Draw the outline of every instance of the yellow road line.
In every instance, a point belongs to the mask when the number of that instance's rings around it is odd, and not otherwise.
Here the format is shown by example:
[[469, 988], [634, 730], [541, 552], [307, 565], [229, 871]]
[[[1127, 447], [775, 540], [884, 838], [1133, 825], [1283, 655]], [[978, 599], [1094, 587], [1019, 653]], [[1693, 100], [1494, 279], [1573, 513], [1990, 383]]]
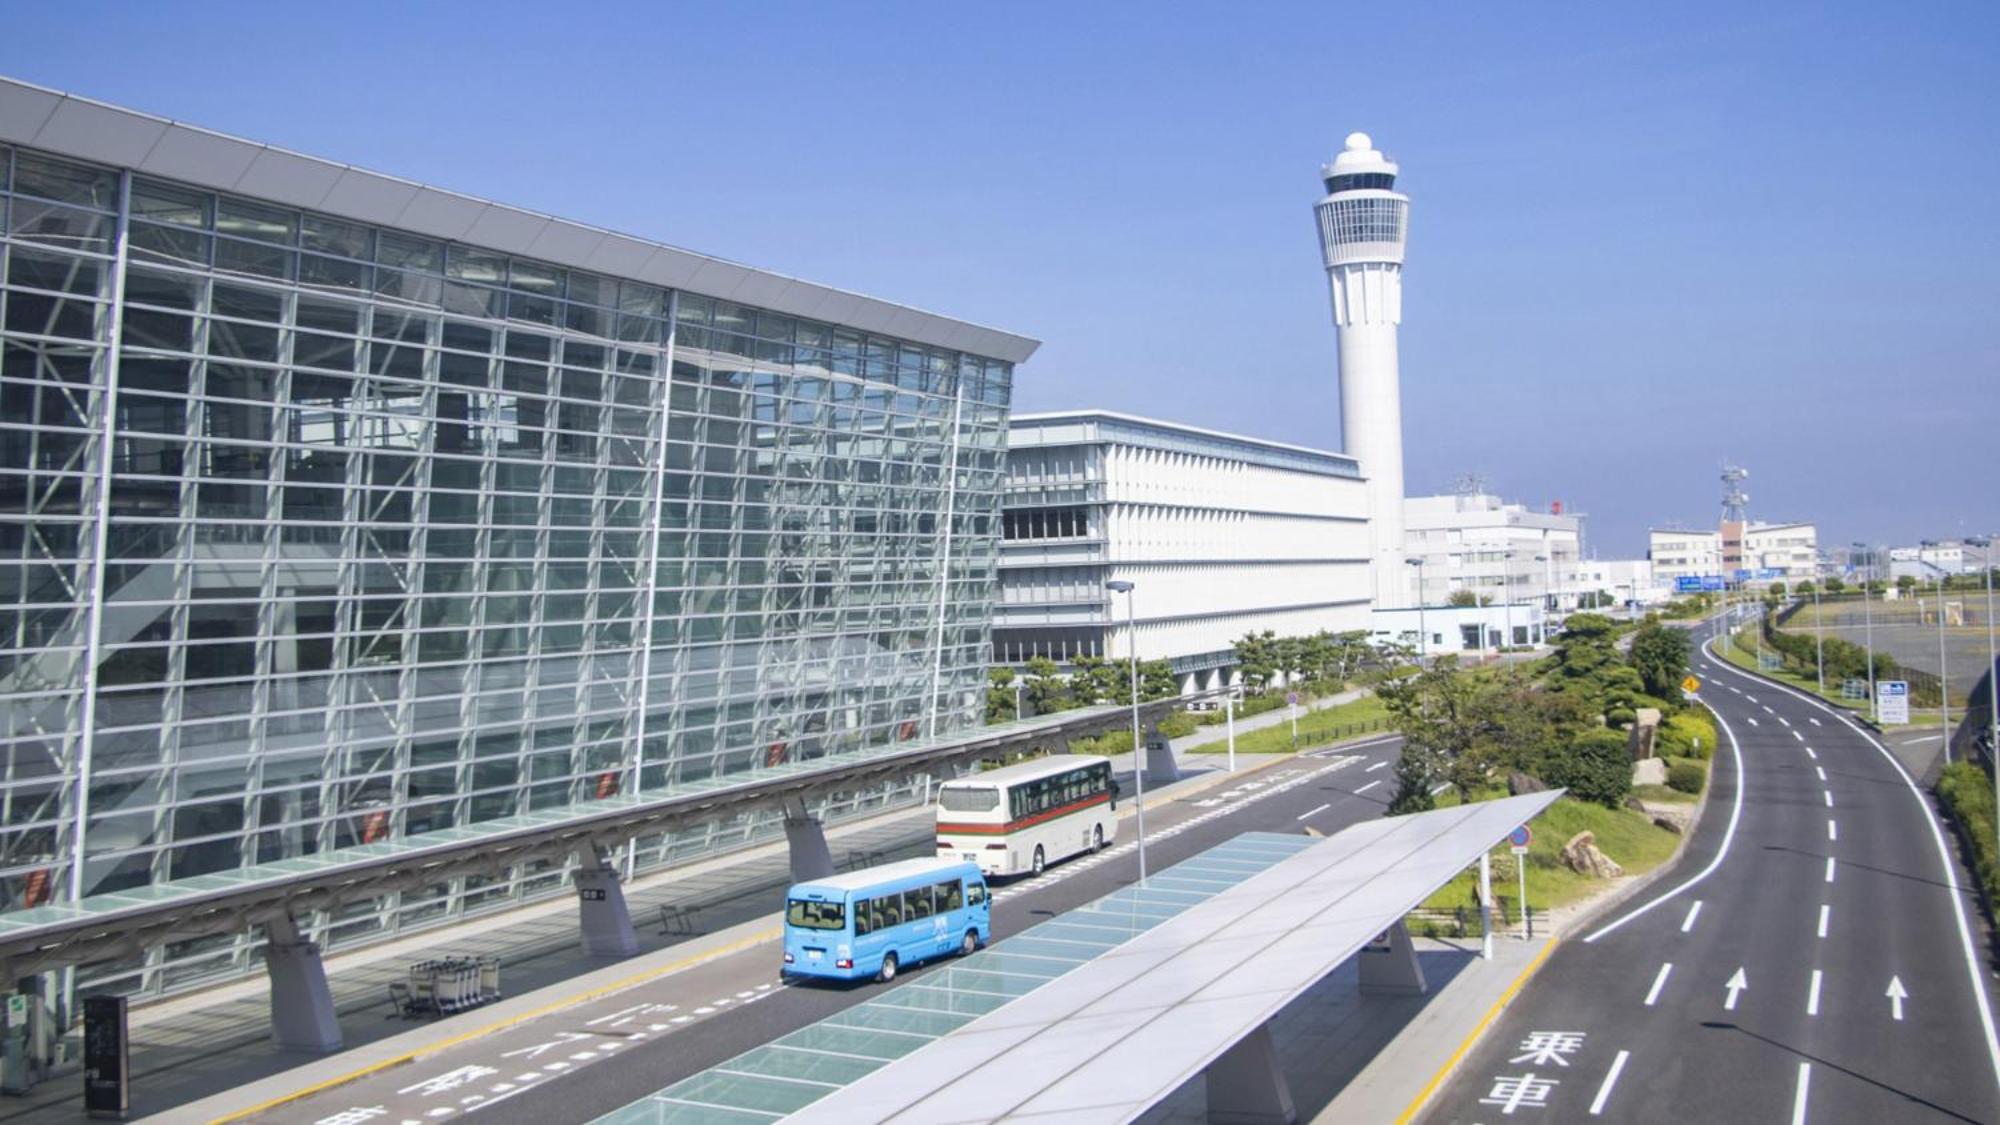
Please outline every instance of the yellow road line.
[[1482, 1036], [1488, 1027], [1554, 950], [1560, 939], [1552, 938], [1509, 985], [1470, 1032], [1396, 1120], [1395, 1125], [1408, 1125], [1425, 1106], [1430, 1099]]
[[268, 1100], [212, 1120], [209, 1125], [226, 1125], [274, 1108], [518, 1025], [570, 1006], [585, 1002], [776, 939], [782, 935], [782, 927], [773, 927], [712, 950], [622, 978], [611, 983], [493, 1022]]

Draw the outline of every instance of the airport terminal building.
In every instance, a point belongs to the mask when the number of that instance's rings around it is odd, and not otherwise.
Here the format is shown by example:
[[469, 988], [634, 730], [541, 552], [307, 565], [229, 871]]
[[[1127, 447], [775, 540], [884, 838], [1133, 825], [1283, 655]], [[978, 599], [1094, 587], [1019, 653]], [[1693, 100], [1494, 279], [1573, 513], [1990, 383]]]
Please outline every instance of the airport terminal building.
[[[0, 915], [634, 792], [663, 791], [741, 769], [935, 737], [979, 724], [991, 631], [1012, 368], [1037, 346], [1023, 337], [0, 79], [0, 882]], [[364, 899], [312, 920], [314, 935], [336, 947], [559, 889], [566, 876], [561, 864]], [[153, 993], [252, 966], [252, 937], [219, 934], [83, 968], [81, 986]], [[776, 830], [769, 816], [653, 838], [632, 860], [642, 870]]]

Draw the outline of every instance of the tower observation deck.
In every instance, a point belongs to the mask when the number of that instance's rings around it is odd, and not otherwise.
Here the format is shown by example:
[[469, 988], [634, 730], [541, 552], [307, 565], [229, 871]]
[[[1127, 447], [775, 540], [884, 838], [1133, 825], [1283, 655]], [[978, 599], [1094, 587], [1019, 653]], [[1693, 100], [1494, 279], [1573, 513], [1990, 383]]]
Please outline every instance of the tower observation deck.
[[1397, 331], [1401, 316], [1401, 278], [1407, 235], [1408, 197], [1393, 190], [1399, 167], [1375, 149], [1368, 134], [1357, 132], [1346, 137], [1344, 150], [1321, 170], [1327, 195], [1314, 207], [1338, 335], [1343, 451], [1357, 458], [1369, 481], [1371, 559], [1377, 608], [1398, 608], [1410, 604], [1403, 540], [1403, 459]]

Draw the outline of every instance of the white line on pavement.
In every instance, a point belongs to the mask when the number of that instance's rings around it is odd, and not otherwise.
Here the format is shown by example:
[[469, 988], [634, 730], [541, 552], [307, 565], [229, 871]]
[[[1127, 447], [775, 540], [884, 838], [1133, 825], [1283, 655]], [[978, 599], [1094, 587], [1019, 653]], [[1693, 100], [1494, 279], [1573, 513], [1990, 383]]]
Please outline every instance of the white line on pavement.
[[1802, 733], [1794, 730], [1791, 732], [1795, 739], [1803, 743], [1804, 739]]
[[1823, 782], [1827, 780], [1824, 768], [1815, 766], [1817, 778]]
[[1616, 1054], [1613, 1062], [1597, 1092], [1595, 1097], [1589, 1108], [1590, 1115], [1600, 1115], [1615, 1084], [1629, 1056], [1629, 1051], [1621, 1050]]
[[1821, 904], [1817, 929], [1817, 936], [1822, 939], [1827, 937], [1830, 909], [1830, 904]]
[[1830, 841], [1837, 841], [1837, 824], [1835, 820], [1828, 818], [1827, 827], [1828, 837]]
[[1835, 879], [1836, 861], [1833, 856], [1828, 856], [1826, 861], [1825, 876], [1824, 882], [1828, 883], [1833, 883]]
[[1385, 760], [1366, 767], [1365, 772], [1372, 772], [1379, 769], [1385, 768], [1389, 763]]
[[1826, 807], [1832, 808], [1834, 804], [1830, 789], [1823, 791], [1823, 795]]
[[1743, 795], [1747, 785], [1740, 749], [1732, 728], [1717, 712], [1713, 714], [1730, 743], [1731, 758], [1735, 766], [1736, 782], [1730, 815], [1721, 843], [1715, 855], [1704, 868], [1689, 879], [1583, 938], [1586, 944], [1591, 943], [1701, 882], [1717, 869], [1727, 856], [1739, 822], [1743, 804]]
[[1358, 795], [1367, 791], [1381, 784], [1380, 779], [1370, 782], [1356, 789], [1354, 794]]
[[1799, 1065], [1797, 1083], [1793, 1108], [1792, 1125], [1802, 1125], [1806, 1120], [1806, 1114], [1811, 1067], [1809, 1063], [1801, 1062]]
[[1746, 716], [1746, 721], [1753, 726], [1760, 726], [1757, 720], [1753, 717]]
[[1811, 747], [1807, 745], [1806, 751], [1810, 758], [1816, 761], [1817, 757], [1816, 751]]
[[1673, 967], [1671, 963], [1663, 963], [1644, 1001], [1645, 1006], [1654, 1006]]
[[1808, 721], [1816, 726], [1822, 725], [1820, 721], [1817, 717], [1812, 717], [1808, 716]]
[[1758, 699], [1753, 695], [1748, 695], [1746, 692], [1745, 697], [1751, 704], [1759, 704]]
[[1742, 695], [1743, 693], [1741, 690], [1733, 686], [1729, 686], [1729, 690], [1737, 694]]
[[1783, 726], [1790, 727], [1791, 725], [1788, 720], [1779, 715], [1778, 720]]
[[1812, 972], [1806, 1008], [1806, 1013], [1811, 1016], [1818, 1016], [1820, 994], [1822, 979], [1822, 971], [1816, 969]]
[[1681, 932], [1686, 933], [1691, 931], [1702, 905], [1702, 900], [1696, 900], [1691, 906], [1680, 928]]
[[1763, 710], [1768, 714], [1776, 716], [1776, 712], [1768, 705], [1761, 705]]
[[1327, 809], [1331, 807], [1330, 802], [1319, 806], [1295, 817], [1295, 820], [1303, 820]]

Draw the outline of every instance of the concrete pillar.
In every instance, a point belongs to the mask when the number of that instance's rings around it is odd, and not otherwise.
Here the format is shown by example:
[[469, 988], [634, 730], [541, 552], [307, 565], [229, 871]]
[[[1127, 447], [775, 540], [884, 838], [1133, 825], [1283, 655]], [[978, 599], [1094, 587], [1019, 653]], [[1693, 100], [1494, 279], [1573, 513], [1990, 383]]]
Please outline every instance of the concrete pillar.
[[1189, 696], [1195, 694], [1199, 689], [1198, 673], [1189, 672], [1179, 677], [1179, 693], [1183, 696]]
[[1400, 919], [1377, 939], [1365, 945], [1357, 956], [1360, 988], [1364, 995], [1424, 995], [1427, 991], [1427, 985], [1404, 922]]
[[802, 798], [786, 800], [784, 807], [784, 824], [789, 847], [791, 879], [795, 884], [831, 877], [836, 871], [821, 822], [810, 814]]
[[1157, 726], [1148, 724], [1144, 729], [1145, 747], [1145, 779], [1149, 785], [1164, 784], [1178, 781], [1181, 777], [1170, 746], [1169, 740], [1158, 731]]
[[1277, 1063], [1268, 1023], [1255, 1029], [1205, 1068], [1208, 1121], [1228, 1125], [1292, 1125], [1298, 1118], [1288, 1086]]
[[580, 866], [573, 878], [578, 899], [581, 936], [586, 955], [596, 957], [621, 958], [636, 955], [639, 947], [617, 872], [600, 857], [594, 844], [587, 843], [579, 852]]
[[343, 1040], [318, 945], [305, 939], [291, 916], [282, 914], [266, 922], [267, 940], [266, 957], [269, 976], [272, 1041], [285, 1050], [328, 1052], [340, 1050]]

